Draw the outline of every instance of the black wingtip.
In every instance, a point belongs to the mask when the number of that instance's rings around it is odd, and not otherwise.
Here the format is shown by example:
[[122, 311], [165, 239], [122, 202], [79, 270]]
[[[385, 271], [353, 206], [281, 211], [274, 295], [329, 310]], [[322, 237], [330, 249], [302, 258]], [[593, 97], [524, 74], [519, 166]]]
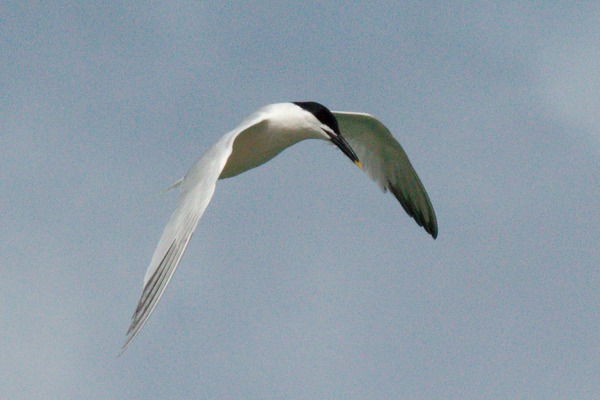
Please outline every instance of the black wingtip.
[[401, 205], [406, 213], [415, 220], [415, 222], [431, 235], [434, 240], [438, 237], [438, 230], [437, 219], [429, 198], [425, 192], [424, 195], [428, 205], [427, 209], [430, 211], [417, 209], [414, 202], [409, 199], [388, 180], [387, 190], [388, 188]]
[[438, 229], [437, 220], [434, 209], [431, 206], [431, 214], [429, 218], [425, 218], [423, 214], [415, 215], [411, 215], [415, 220], [418, 224], [424, 228], [426, 232], [430, 234], [434, 240], [437, 239], [438, 233]]
[[427, 227], [426, 230], [432, 237], [434, 240], [437, 239], [438, 233], [438, 229], [437, 224], [433, 224], [433, 225]]

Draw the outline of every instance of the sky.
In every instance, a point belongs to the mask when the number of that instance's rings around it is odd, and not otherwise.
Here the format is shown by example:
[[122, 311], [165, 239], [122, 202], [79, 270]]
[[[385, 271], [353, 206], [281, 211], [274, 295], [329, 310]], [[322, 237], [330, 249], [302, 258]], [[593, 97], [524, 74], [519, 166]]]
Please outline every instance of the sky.
[[[15, 399], [585, 399], [600, 398], [600, 47], [600, 3], [555, 1], [457, 2], [412, 1], [300, 2], [41, 2], [8, 0], [0, 5], [0, 205], [2, 210], [0, 304], [0, 398]], [[301, 142], [261, 167], [218, 183], [216, 192], [167, 291], [145, 327], [124, 354], [117, 357], [141, 290], [144, 274], [164, 226], [174, 208], [177, 194], [163, 190], [181, 177], [208, 146], [258, 108], [271, 102], [316, 100], [334, 110], [369, 112], [382, 121], [402, 144], [426, 188], [437, 214], [440, 235], [434, 241], [406, 215], [394, 197], [384, 193], [334, 147], [315, 141]]]

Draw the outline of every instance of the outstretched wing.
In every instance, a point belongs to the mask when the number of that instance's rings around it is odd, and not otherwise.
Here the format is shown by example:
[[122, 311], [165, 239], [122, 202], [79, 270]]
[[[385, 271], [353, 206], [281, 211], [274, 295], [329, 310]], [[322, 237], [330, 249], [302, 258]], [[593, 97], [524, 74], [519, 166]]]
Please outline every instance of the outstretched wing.
[[257, 113], [251, 116], [236, 128], [224, 136], [204, 153], [192, 167], [183, 179], [176, 184], [181, 190], [176, 209], [167, 224], [160, 239], [145, 276], [143, 291], [132, 318], [121, 353], [125, 350], [144, 325], [158, 303], [177, 267], [202, 214], [205, 210], [213, 195], [216, 183], [232, 151], [234, 140], [239, 134], [260, 123], [264, 119], [262, 114]]
[[365, 170], [373, 180], [377, 182], [384, 191], [390, 190], [398, 200], [408, 214], [434, 238], [437, 237], [438, 230], [436, 216], [428, 195], [417, 174], [402, 147], [382, 123], [369, 114], [333, 111], [338, 122], [341, 134], [348, 142], [357, 155]]

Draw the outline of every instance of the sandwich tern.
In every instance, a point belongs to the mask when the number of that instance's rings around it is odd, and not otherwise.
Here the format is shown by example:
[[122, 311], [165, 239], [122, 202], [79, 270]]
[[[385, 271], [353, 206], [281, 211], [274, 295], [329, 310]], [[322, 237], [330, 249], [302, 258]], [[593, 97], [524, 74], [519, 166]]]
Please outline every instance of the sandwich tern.
[[145, 275], [142, 294], [133, 315], [121, 353], [125, 350], [144, 325], [160, 299], [179, 263], [199, 220], [212, 197], [218, 180], [235, 176], [265, 163], [287, 148], [306, 139], [321, 139], [334, 143], [345, 155], [379, 184], [383, 191], [389, 190], [397, 199], [407, 213], [435, 239], [438, 232], [436, 216], [427, 193], [402, 147], [382, 123], [369, 114], [350, 112], [335, 112], [316, 102], [288, 102], [268, 105], [253, 113], [234, 129], [223, 136], [200, 157], [183, 178], [170, 187], [180, 189], [177, 205], [161, 236]]

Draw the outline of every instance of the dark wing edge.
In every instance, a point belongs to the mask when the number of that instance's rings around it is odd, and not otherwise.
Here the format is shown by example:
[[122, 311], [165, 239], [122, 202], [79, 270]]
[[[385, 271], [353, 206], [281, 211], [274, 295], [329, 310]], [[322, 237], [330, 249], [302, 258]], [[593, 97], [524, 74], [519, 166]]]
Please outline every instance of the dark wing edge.
[[422, 183], [403, 148], [382, 123], [369, 114], [333, 111], [333, 113], [337, 120], [342, 134], [356, 153], [369, 176], [378, 183], [384, 191], [389, 190], [396, 198], [408, 214], [435, 239], [438, 234], [437, 218], [429, 197]]
[[208, 205], [214, 193], [216, 183], [231, 153], [234, 142], [238, 135], [265, 120], [265, 114], [259, 111], [251, 115], [233, 130], [223, 136], [201, 156], [188, 172], [184, 178], [175, 183], [172, 187], [177, 187], [181, 190], [177, 205], [161, 236], [145, 276], [142, 294], [138, 302], [126, 335], [126, 339], [119, 354], [123, 353], [144, 326], [161, 298], [175, 271], [187, 247], [200, 218]]

